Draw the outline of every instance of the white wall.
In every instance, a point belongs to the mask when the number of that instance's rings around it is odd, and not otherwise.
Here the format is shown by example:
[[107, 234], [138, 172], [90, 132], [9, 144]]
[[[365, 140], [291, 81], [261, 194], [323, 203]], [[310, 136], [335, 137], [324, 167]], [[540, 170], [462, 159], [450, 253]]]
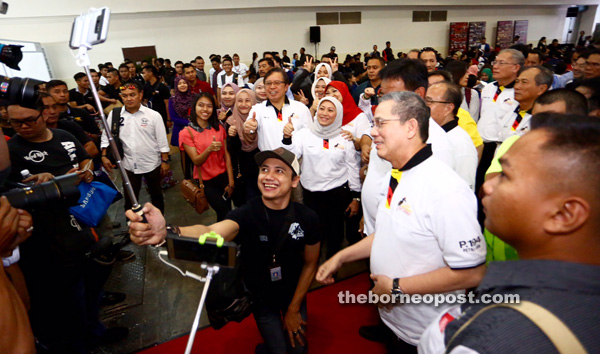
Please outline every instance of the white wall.
[[[496, 22], [502, 20], [529, 20], [528, 40], [535, 44], [540, 37], [560, 38], [565, 19], [566, 6], [480, 7], [414, 7], [384, 6], [372, 7], [272, 8], [235, 10], [148, 12], [136, 14], [113, 13], [107, 42], [94, 47], [90, 54], [92, 64], [108, 61], [118, 64], [123, 58], [121, 48], [128, 47], [155, 45], [159, 56], [176, 60], [189, 61], [198, 54], [206, 58], [212, 53], [222, 54], [238, 52], [244, 62], [249, 62], [252, 51], [278, 50], [287, 49], [290, 55], [304, 45], [309, 53], [314, 53], [314, 47], [309, 41], [308, 33], [309, 27], [315, 25], [315, 11], [362, 11], [362, 25], [321, 26], [321, 42], [319, 54], [326, 53], [331, 45], [335, 45], [339, 54], [370, 51], [373, 44], [377, 44], [381, 50], [389, 39], [395, 52], [428, 46], [433, 46], [445, 54], [448, 44], [449, 22], [487, 21], [486, 35], [490, 44], [494, 42]], [[0, 32], [4, 38], [41, 42], [46, 50], [56, 78], [69, 79], [80, 69], [75, 65], [68, 43], [73, 17], [65, 15], [36, 18], [5, 18], [0, 21]], [[448, 10], [447, 22], [412, 23], [412, 10]]]
[[587, 11], [583, 12], [581, 15], [581, 20], [579, 28], [577, 35], [578, 36], [579, 31], [583, 30], [586, 34], [584, 35], [593, 35], [596, 23], [600, 22], [600, 9], [598, 5], [592, 5], [594, 6], [589, 6]]

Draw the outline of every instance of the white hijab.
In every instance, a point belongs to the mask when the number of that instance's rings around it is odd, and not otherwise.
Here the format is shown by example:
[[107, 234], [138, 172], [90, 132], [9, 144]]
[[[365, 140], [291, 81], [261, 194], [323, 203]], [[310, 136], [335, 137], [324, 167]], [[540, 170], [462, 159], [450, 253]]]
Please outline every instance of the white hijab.
[[[318, 137], [324, 139], [330, 139], [335, 137], [340, 134], [341, 129], [342, 125], [343, 115], [343, 106], [336, 98], [332, 97], [323, 97], [319, 102], [315, 116], [312, 124], [310, 127], [311, 132]], [[327, 126], [322, 126], [319, 122], [317, 117], [321, 104], [325, 101], [329, 101], [333, 103], [336, 108], [336, 117], [333, 123]]]
[[324, 81], [326, 86], [331, 82], [331, 80], [325, 77], [321, 77], [321, 78], [314, 81], [312, 85], [311, 90], [313, 100], [317, 100], [316, 93], [316, 86], [319, 81], [322, 80]]
[[327, 63], [319, 63], [316, 67], [314, 72], [315, 74], [315, 78], [317, 77], [319, 70], [324, 65], [328, 73], [328, 77], [331, 81], [333, 73], [331, 66]]

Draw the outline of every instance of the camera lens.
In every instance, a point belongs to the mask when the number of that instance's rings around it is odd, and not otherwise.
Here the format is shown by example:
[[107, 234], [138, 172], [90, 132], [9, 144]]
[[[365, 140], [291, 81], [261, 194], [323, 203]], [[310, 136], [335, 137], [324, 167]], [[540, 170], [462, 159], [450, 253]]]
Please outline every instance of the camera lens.
[[43, 83], [43, 81], [27, 78], [20, 78], [16, 77], [12, 78], [0, 75], [0, 99], [8, 100], [12, 104], [17, 104], [23, 106], [23, 107], [34, 108], [38, 97], [38, 90], [37, 92], [38, 85]]
[[51, 203], [61, 202], [61, 206], [69, 207], [76, 205], [80, 197], [80, 193], [75, 181], [79, 180], [76, 173], [57, 177], [52, 180], [33, 187], [28, 187], [21, 189], [11, 190], [4, 194], [7, 198], [13, 207], [30, 210], [42, 206], [47, 206]]

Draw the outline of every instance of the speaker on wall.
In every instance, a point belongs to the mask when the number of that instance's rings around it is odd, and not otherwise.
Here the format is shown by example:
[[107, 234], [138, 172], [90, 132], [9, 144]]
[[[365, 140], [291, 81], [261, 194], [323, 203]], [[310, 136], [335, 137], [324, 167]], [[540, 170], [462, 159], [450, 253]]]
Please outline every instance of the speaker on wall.
[[311, 26], [310, 29], [310, 42], [313, 43], [319, 43], [321, 40], [320, 26]]

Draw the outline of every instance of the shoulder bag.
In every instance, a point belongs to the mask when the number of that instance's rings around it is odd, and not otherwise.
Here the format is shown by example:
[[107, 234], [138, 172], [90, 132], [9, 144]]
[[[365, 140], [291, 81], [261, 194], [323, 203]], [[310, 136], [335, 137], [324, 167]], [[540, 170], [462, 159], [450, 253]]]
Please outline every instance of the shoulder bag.
[[[197, 213], [201, 214], [210, 208], [204, 192], [204, 185], [202, 179], [200, 168], [198, 168], [198, 173], [199, 177], [197, 185], [193, 179], [193, 175], [189, 166], [190, 165], [187, 161], [189, 157], [184, 149], [181, 153], [184, 172], [184, 179], [181, 184], [181, 192], [185, 200], [192, 205]], [[190, 128], [186, 127], [193, 141], [194, 138]]]

